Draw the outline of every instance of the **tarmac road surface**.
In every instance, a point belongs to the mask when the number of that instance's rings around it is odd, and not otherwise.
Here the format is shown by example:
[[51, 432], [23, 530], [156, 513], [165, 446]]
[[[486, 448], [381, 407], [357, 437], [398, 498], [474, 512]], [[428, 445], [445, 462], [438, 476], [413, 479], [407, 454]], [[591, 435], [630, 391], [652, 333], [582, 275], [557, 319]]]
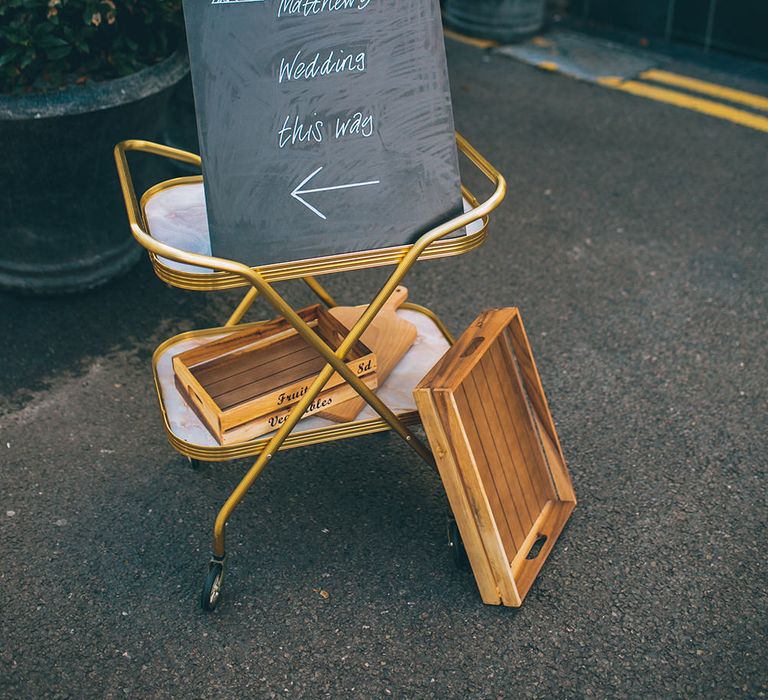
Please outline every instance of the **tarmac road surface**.
[[[0, 295], [2, 388], [0, 430], [0, 696], [8, 698], [268, 697], [357, 698], [762, 697], [766, 691], [766, 386], [766, 312], [768, 135], [717, 119], [538, 70], [483, 50], [448, 42], [457, 127], [509, 178], [509, 195], [483, 248], [459, 258], [420, 264], [407, 281], [413, 300], [431, 306], [459, 333], [483, 308], [520, 306], [580, 502], [521, 610], [483, 607], [470, 574], [454, 570], [444, 538], [445, 501], [439, 480], [392, 434], [284, 452], [274, 459], [228, 527], [229, 563], [221, 608], [208, 616], [198, 606], [215, 512], [250, 463], [241, 461], [193, 470], [166, 442], [152, 385], [150, 355], [156, 344], [178, 331], [220, 323], [237, 297], [172, 291], [154, 278], [146, 260], [124, 278], [89, 294], [50, 301]], [[344, 303], [364, 303], [384, 278], [380, 270], [329, 279], [328, 286]], [[310, 300], [299, 283], [286, 287], [294, 304]]]

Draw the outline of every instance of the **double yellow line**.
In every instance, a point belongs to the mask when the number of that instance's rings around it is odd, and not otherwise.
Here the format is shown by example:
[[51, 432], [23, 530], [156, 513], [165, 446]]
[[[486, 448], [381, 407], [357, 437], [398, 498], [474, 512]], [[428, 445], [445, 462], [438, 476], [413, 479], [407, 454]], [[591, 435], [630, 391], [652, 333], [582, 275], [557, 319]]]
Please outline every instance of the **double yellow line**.
[[497, 41], [472, 37], [456, 32], [447, 28], [444, 28], [444, 36], [449, 39], [478, 48], [485, 49], [497, 47], [500, 45]]
[[626, 80], [616, 77], [605, 76], [598, 79], [599, 84], [633, 94], [695, 111], [768, 133], [768, 117], [714, 100], [641, 81], [650, 81], [704, 95], [768, 113], [768, 98], [751, 93], [680, 75], [662, 70], [653, 69], [645, 71], [638, 76], [639, 80]]
[[[755, 112], [768, 112], [768, 98], [759, 95], [658, 69], [650, 69], [639, 74], [636, 79], [625, 79], [613, 76], [603, 76], [596, 78], [599, 84], [608, 87], [719, 118], [760, 131], [768, 133], [768, 117]], [[486, 49], [500, 46], [496, 41], [468, 37], [453, 31], [445, 29], [445, 37], [479, 48]], [[534, 62], [537, 68], [555, 72], [561, 72], [561, 66], [553, 61]], [[550, 46], [551, 42], [541, 37], [536, 37], [531, 42], [538, 46]], [[753, 111], [737, 108], [734, 104], [749, 107]]]

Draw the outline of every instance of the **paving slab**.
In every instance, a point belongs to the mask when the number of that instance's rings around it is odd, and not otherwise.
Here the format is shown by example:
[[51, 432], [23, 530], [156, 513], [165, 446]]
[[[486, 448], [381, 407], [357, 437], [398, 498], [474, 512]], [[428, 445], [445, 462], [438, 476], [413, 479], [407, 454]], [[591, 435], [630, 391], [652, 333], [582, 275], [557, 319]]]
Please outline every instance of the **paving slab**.
[[498, 53], [517, 59], [544, 69], [557, 71], [570, 77], [598, 83], [602, 77], [614, 77], [624, 79], [632, 78], [644, 71], [666, 63], [665, 57], [648, 51], [629, 47], [613, 41], [576, 32], [561, 29], [534, 37], [522, 43], [503, 46], [496, 49]]

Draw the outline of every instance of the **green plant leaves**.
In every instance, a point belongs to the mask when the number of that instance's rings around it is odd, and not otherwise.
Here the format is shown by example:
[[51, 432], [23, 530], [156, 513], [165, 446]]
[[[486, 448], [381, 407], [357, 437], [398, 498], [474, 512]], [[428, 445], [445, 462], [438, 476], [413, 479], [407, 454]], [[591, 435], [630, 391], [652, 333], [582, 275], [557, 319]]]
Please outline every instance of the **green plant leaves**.
[[53, 90], [77, 83], [110, 79], [126, 75], [163, 60], [182, 44], [184, 34], [181, 0], [0, 0], [0, 93], [20, 93]]

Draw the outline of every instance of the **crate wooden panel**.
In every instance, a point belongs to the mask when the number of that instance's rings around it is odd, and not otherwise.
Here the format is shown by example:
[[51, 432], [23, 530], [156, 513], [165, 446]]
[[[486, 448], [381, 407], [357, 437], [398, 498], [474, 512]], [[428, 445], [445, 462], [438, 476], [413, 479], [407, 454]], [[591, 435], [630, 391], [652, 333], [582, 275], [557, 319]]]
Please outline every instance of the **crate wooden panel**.
[[[218, 441], [223, 445], [232, 445], [252, 440], [256, 438], [278, 429], [287, 418], [293, 405], [272, 414], [260, 417], [224, 431]], [[329, 390], [324, 390], [310, 405], [303, 418], [318, 414], [322, 416], [323, 411], [332, 409], [336, 406], [355, 398], [358, 394], [352, 386], [346, 383], [342, 383]], [[362, 377], [362, 381], [371, 389], [376, 389], [378, 385], [378, 376], [374, 373]]]
[[413, 393], [484, 603], [520, 606], [577, 502], [574, 491], [520, 315], [516, 308], [491, 310], [481, 314], [415, 389]]
[[[226, 436], [243, 435], [243, 431], [233, 432], [241, 426], [251, 424], [251, 433], [256, 425], [255, 419], [273, 417], [285, 413], [303, 397], [326, 362], [282, 317], [261, 325], [231, 333], [219, 339], [175, 356], [172, 360], [177, 383], [216, 437], [224, 444]], [[348, 334], [348, 329], [319, 304], [298, 312], [305, 322], [335, 350]], [[367, 378], [366, 384], [375, 388], [376, 356], [361, 342], [357, 342], [345, 358], [347, 366], [358, 376]], [[326, 401], [333, 396], [333, 403], [352, 398], [339, 373], [333, 373], [322, 394]]]

